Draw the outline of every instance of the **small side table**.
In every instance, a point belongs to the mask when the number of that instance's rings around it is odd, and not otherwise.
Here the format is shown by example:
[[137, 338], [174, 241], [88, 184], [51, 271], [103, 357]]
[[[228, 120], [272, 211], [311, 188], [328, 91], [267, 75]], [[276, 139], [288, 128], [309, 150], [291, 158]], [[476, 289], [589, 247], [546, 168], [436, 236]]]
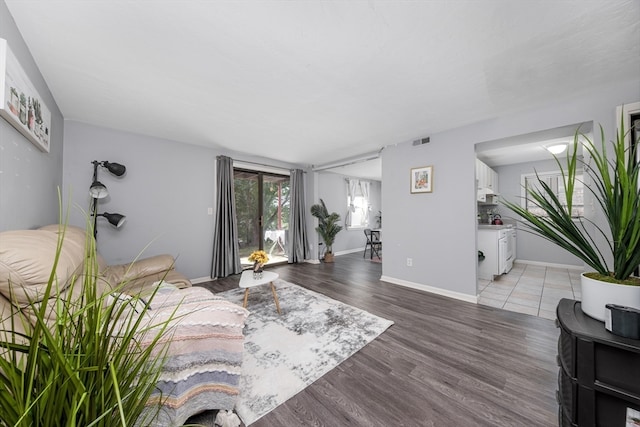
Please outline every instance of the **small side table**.
[[253, 270], [246, 270], [242, 272], [239, 284], [239, 288], [245, 288], [243, 307], [246, 308], [250, 288], [253, 287], [265, 284], [270, 283], [271, 289], [278, 314], [281, 314], [276, 291], [273, 281], [278, 279], [279, 275], [274, 272], [264, 271], [261, 279], [253, 279]]

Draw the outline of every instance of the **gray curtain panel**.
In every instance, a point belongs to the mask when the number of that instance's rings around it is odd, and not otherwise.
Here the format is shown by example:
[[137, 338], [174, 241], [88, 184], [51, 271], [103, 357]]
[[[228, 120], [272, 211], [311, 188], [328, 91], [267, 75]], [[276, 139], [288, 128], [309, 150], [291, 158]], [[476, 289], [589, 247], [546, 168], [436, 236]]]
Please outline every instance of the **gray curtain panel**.
[[234, 185], [233, 160], [225, 156], [217, 156], [217, 183], [216, 216], [214, 226], [214, 236], [212, 266], [211, 275], [213, 278], [220, 277], [225, 277], [233, 274], [237, 274], [242, 271], [239, 252], [237, 223], [235, 202]]
[[306, 213], [304, 185], [304, 172], [300, 169], [292, 169], [290, 172], [290, 182], [291, 190], [289, 228], [288, 263], [294, 263], [303, 262], [309, 254], [307, 233], [306, 228]]

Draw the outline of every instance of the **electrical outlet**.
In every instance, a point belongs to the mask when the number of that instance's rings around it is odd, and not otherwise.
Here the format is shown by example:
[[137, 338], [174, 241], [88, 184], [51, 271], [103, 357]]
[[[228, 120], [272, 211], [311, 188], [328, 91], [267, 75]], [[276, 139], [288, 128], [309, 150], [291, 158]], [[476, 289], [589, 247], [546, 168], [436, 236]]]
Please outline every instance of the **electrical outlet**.
[[410, 267], [412, 266], [412, 258], [407, 258], [406, 263], [407, 266]]
[[213, 208], [211, 207], [210, 206], [207, 210], [207, 214], [209, 215], [213, 215]]

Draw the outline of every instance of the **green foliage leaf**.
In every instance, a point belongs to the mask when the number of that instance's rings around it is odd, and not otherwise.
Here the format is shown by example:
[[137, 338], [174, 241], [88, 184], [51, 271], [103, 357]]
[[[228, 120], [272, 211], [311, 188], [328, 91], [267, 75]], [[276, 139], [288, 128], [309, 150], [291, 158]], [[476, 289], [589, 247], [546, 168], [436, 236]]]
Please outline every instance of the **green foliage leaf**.
[[[612, 159], [608, 156], [603, 127], [599, 126], [601, 143], [598, 148], [586, 135], [576, 131], [572, 153], [567, 153], [565, 165], [554, 155], [556, 161], [561, 169], [567, 203], [566, 209], [560, 202], [551, 188], [538, 177], [539, 187], [526, 187], [527, 195], [545, 212], [544, 216], [535, 215], [518, 204], [507, 201], [501, 201], [505, 206], [523, 219], [522, 224], [526, 229], [560, 246], [579, 258], [601, 275], [611, 277], [619, 283], [626, 281], [640, 264], [640, 164], [637, 156], [639, 140], [627, 146], [625, 138], [633, 133], [625, 131], [623, 119], [615, 139], [611, 143]], [[584, 186], [591, 194], [607, 220], [607, 229], [603, 230], [596, 224], [584, 218], [572, 219], [571, 214], [573, 189], [577, 178], [576, 171], [579, 164], [588, 172], [591, 183]], [[578, 157], [577, 152], [578, 144], [583, 144], [589, 159], [588, 163]], [[606, 242], [606, 251], [598, 245], [596, 236]], [[612, 259], [612, 266], [608, 265], [607, 259]]]
[[[21, 310], [14, 309], [9, 319], [3, 319], [4, 323], [13, 325], [19, 321], [28, 333], [22, 334], [7, 330], [0, 331], [0, 426], [126, 426], [141, 422], [145, 426], [157, 413], [160, 405], [148, 406], [147, 402], [155, 387], [165, 360], [166, 350], [163, 339], [169, 332], [169, 323], [174, 317], [162, 322], [155, 322], [148, 304], [137, 304], [139, 297], [133, 296], [130, 303], [142, 308], [135, 311], [130, 304], [108, 304], [108, 295], [99, 295], [96, 291], [99, 278], [95, 242], [88, 233], [84, 271], [81, 278], [71, 277], [69, 288], [64, 292], [57, 292], [64, 284], [58, 283], [55, 274], [64, 238], [64, 228], [61, 228], [55, 261], [42, 303], [34, 301]], [[139, 345], [143, 337], [150, 345]], [[152, 301], [156, 291], [146, 301]], [[56, 315], [49, 316], [52, 309]]]
[[315, 204], [310, 207], [311, 214], [318, 219], [318, 225], [315, 230], [316, 230], [323, 240], [326, 246], [327, 252], [331, 252], [333, 243], [334, 243], [336, 235], [344, 228], [337, 223], [342, 219], [337, 212], [329, 213], [327, 208], [323, 199], [320, 199], [320, 204]]

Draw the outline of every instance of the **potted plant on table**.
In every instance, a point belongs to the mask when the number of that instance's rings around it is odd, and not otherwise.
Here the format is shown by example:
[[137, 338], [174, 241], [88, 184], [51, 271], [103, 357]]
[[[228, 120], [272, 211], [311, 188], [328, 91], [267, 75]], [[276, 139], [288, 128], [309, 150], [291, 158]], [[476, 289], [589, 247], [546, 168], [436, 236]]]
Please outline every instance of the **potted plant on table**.
[[320, 204], [311, 205], [311, 214], [318, 219], [318, 225], [315, 230], [319, 233], [326, 246], [326, 251], [324, 257], [324, 262], [333, 262], [334, 258], [332, 251], [332, 246], [335, 240], [336, 235], [344, 228], [338, 224], [341, 218], [337, 212], [329, 213], [323, 200], [320, 198]]
[[[565, 165], [554, 155], [556, 161], [562, 172], [565, 200], [564, 204], [550, 186], [537, 175], [537, 186], [526, 188], [526, 194], [545, 214], [539, 215], [530, 212], [519, 204], [507, 201], [501, 201], [506, 207], [520, 216], [525, 229], [539, 235], [575, 255], [596, 272], [582, 273], [582, 310], [586, 314], [601, 321], [605, 320], [605, 305], [611, 303], [640, 308], [640, 278], [631, 275], [640, 264], [640, 193], [639, 189], [640, 169], [637, 154], [639, 141], [627, 147], [625, 141], [626, 134], [622, 120], [620, 127], [612, 146], [613, 158], [607, 156], [604, 132], [600, 126], [601, 144], [599, 148], [586, 136], [576, 131], [573, 147], [567, 154]], [[578, 166], [584, 166], [584, 174], [590, 176], [590, 183], [584, 182], [584, 188], [594, 197], [594, 205], [601, 209], [607, 221], [607, 227], [602, 228], [588, 219], [572, 217], [573, 191], [578, 179]], [[588, 162], [578, 156], [578, 144], [582, 144], [590, 159]], [[606, 244], [598, 246], [595, 241], [601, 236]]]

